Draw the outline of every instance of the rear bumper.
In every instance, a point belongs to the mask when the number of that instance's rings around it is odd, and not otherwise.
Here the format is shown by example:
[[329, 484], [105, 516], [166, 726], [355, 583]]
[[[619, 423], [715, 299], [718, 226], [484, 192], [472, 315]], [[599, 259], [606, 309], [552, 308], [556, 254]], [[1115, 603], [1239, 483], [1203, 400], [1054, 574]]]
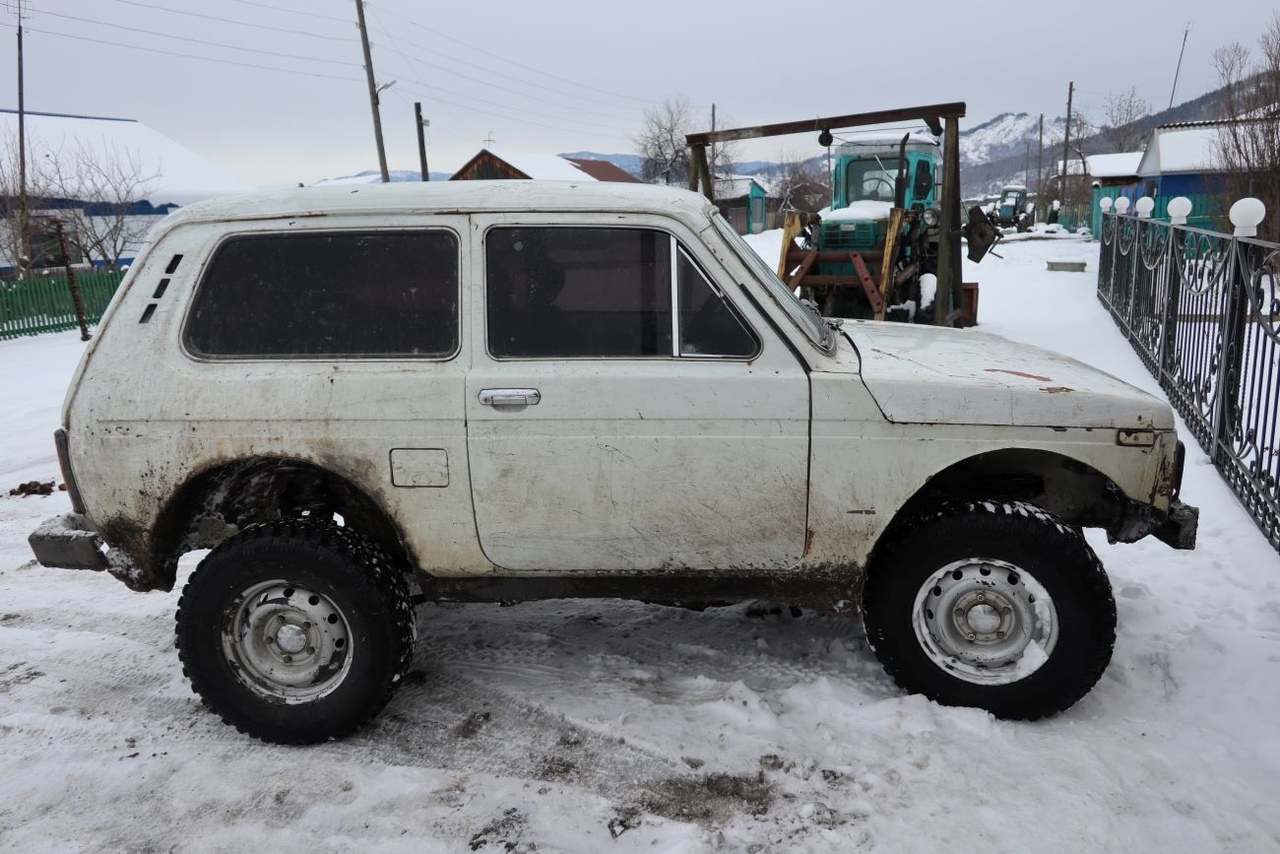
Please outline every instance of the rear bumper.
[[38, 562], [47, 567], [102, 571], [110, 567], [102, 540], [96, 529], [85, 515], [78, 513], [69, 513], [48, 519], [29, 535], [28, 542]]
[[1167, 519], [1153, 533], [1158, 539], [1175, 549], [1186, 550], [1194, 549], [1197, 535], [1199, 509], [1175, 499], [1171, 503]]

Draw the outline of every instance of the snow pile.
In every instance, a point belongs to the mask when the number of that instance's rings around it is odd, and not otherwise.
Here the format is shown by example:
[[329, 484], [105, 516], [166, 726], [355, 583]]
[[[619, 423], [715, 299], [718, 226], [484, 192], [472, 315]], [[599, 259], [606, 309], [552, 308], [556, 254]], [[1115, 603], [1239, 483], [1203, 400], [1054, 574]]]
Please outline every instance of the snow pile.
[[[859, 620], [742, 606], [694, 612], [637, 603], [560, 601], [518, 606], [426, 606], [419, 613], [420, 642], [413, 668], [393, 702], [369, 729], [343, 742], [302, 749], [271, 747], [247, 740], [203, 710], [182, 676], [171, 639], [176, 593], [134, 594], [104, 574], [43, 569], [32, 564], [24, 538], [43, 518], [68, 509], [67, 496], [0, 497], [0, 720], [6, 739], [0, 763], [0, 850], [231, 850], [235, 849], [524, 852], [741, 851], [1280, 851], [1280, 816], [1273, 807], [1280, 752], [1273, 711], [1280, 706], [1280, 562], [1199, 450], [1190, 445], [1183, 496], [1203, 509], [1199, 547], [1178, 553], [1155, 541], [1117, 547], [1089, 532], [1117, 591], [1120, 622], [1115, 659], [1095, 690], [1066, 714], [1038, 723], [1003, 723], [978, 710], [941, 707], [897, 690], [868, 651]], [[981, 283], [981, 328], [1066, 353], [1158, 394], [1158, 389], [1095, 299], [1093, 273], [1047, 273], [1045, 265], [1075, 238], [1011, 241], [963, 277]], [[64, 387], [83, 346], [74, 332], [0, 343], [0, 410], [7, 438], [0, 450], [0, 485], [58, 478], [51, 440]], [[778, 255], [779, 233], [748, 238], [770, 264]]]

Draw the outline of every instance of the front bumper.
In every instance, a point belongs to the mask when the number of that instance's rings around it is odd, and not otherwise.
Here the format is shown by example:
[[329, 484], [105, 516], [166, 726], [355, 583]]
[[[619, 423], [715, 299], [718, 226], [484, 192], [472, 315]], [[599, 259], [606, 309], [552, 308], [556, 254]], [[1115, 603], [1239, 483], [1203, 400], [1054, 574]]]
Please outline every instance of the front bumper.
[[29, 535], [28, 542], [38, 562], [45, 567], [101, 571], [110, 568], [103, 541], [90, 520], [81, 513], [69, 513], [48, 519]]
[[1194, 549], [1197, 535], [1199, 509], [1175, 499], [1171, 502], [1167, 519], [1154, 531], [1154, 535], [1160, 540], [1175, 549], [1186, 550]]

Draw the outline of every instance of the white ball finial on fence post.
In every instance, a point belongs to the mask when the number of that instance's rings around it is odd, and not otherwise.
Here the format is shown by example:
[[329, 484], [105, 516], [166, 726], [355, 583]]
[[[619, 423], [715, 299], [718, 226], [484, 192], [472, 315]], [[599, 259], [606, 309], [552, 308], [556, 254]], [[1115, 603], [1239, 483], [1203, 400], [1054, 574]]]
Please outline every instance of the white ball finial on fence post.
[[1146, 219], [1150, 218], [1155, 206], [1154, 200], [1147, 196], [1143, 196], [1136, 202], [1135, 207], [1136, 213], [1139, 218]]
[[1247, 197], [1234, 202], [1229, 211], [1229, 218], [1235, 228], [1234, 234], [1238, 237], [1257, 237], [1257, 228], [1264, 218], [1266, 213], [1265, 205], [1261, 200], [1251, 197]]
[[1189, 216], [1193, 207], [1192, 202], [1186, 196], [1179, 196], [1170, 200], [1167, 206], [1167, 211], [1172, 225], [1179, 226], [1185, 226]]
[[1115, 213], [1122, 215], [1128, 211], [1130, 204], [1129, 198], [1121, 196], [1116, 199], [1114, 203]]
[[1112, 208], [1113, 200], [1108, 197], [1104, 197], [1099, 200], [1099, 208], [1104, 215], [1110, 213]]

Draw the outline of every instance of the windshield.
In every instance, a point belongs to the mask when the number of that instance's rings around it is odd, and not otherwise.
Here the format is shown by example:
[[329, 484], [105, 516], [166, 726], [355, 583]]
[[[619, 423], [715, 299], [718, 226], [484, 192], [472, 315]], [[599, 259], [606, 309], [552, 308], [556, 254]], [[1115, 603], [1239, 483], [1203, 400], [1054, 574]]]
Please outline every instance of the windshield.
[[711, 217], [712, 223], [727, 241], [736, 248], [738, 256], [752, 269], [759, 281], [765, 285], [775, 300], [813, 343], [825, 350], [830, 350], [834, 344], [833, 332], [816, 311], [807, 308], [777, 276], [776, 272], [756, 253], [718, 213], [713, 213]]
[[893, 201], [895, 196], [896, 171], [891, 171], [877, 158], [873, 160], [851, 161], [847, 168], [846, 187], [848, 200], [870, 200]]

